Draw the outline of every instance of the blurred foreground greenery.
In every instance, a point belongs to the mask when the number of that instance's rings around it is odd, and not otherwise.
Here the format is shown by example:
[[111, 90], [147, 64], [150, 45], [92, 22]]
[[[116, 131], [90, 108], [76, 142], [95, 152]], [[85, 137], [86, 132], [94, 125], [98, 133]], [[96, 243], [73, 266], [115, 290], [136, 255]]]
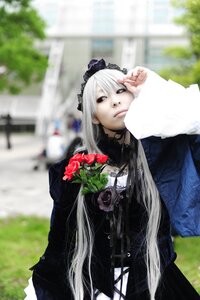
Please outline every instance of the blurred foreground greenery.
[[185, 238], [177, 237], [174, 242], [175, 250], [178, 256], [176, 262], [177, 265], [195, 288], [198, 292], [200, 295], [200, 237], [190, 237]]
[[[21, 300], [25, 298], [25, 295], [23, 290], [27, 285], [27, 281], [31, 275], [30, 267], [36, 263], [46, 247], [47, 241], [47, 236], [49, 228], [49, 220], [35, 217], [17, 217], [0, 220], [0, 300]], [[181, 238], [177, 237], [175, 240], [175, 248], [178, 255], [176, 263], [196, 289], [200, 294], [200, 238]]]
[[49, 225], [49, 220], [35, 217], [19, 217], [15, 218], [9, 218], [0, 220], [0, 291], [0, 300], [21, 300], [25, 298], [25, 294], [23, 290], [27, 285], [32, 273], [29, 268], [36, 263], [44, 251], [47, 243], [47, 236]]
[[165, 49], [163, 54], [171, 61], [168, 66], [164, 67], [164, 69], [159, 72], [161, 76], [168, 80], [169, 78], [181, 84], [186, 87], [192, 84], [196, 83], [200, 86], [200, 27], [200, 16], [199, 12], [200, 8], [200, 0], [171, 0], [171, 4], [177, 9], [177, 16], [174, 15], [174, 21], [177, 25], [181, 25], [184, 29], [185, 33], [187, 36], [188, 43], [181, 45], [178, 39], [176, 45], [169, 47]]
[[46, 55], [40, 51], [38, 45], [36, 48], [36, 42], [45, 39], [45, 30], [46, 26], [44, 21], [40, 16], [38, 12], [33, 5], [32, 0], [0, 0], [0, 66], [1, 70], [0, 75], [0, 91], [6, 91], [12, 94], [17, 94], [25, 87], [32, 84], [34, 82], [39, 82], [43, 80], [47, 65], [47, 59]]

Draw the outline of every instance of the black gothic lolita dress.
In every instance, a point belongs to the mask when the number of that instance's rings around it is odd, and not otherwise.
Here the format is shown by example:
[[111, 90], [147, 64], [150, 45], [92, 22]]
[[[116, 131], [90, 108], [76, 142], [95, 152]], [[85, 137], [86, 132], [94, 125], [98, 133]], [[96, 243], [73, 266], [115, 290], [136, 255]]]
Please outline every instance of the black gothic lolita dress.
[[[134, 190], [131, 201], [127, 197], [126, 191], [123, 183], [119, 183], [125, 175], [122, 171], [119, 175], [118, 182], [115, 186], [108, 186], [102, 193], [90, 194], [86, 195], [86, 200], [88, 213], [95, 235], [91, 269], [92, 273], [93, 284], [95, 288], [95, 296], [97, 300], [106, 299], [120, 299], [121, 293], [121, 299], [134, 300], [150, 300], [147, 287], [146, 270], [144, 259], [144, 247], [145, 227], [147, 223], [147, 218], [145, 209], [141, 203], [137, 201], [136, 193]], [[79, 190], [78, 184], [63, 181], [62, 179], [67, 160], [65, 160], [53, 166], [50, 170], [50, 193], [54, 201], [54, 206], [51, 221], [51, 226], [48, 238], [49, 242], [45, 252], [38, 263], [33, 268], [33, 283], [38, 300], [68, 300], [73, 299], [69, 286], [67, 276], [67, 270], [69, 266], [73, 251], [74, 236], [76, 225], [76, 208], [74, 208], [74, 202]], [[161, 265], [162, 277], [156, 295], [156, 300], [196, 300], [200, 299], [199, 295], [177, 267], [174, 262], [176, 257], [171, 239], [169, 215], [164, 200], [161, 200], [162, 212], [161, 221], [158, 236], [158, 241], [161, 260]], [[99, 146], [103, 152], [109, 156], [113, 164], [117, 165], [122, 152], [125, 161], [129, 156], [130, 148], [119, 145], [117, 141], [104, 136], [99, 143]], [[109, 205], [108, 200], [114, 196], [115, 207], [113, 211], [109, 211]], [[85, 288], [85, 300], [91, 300], [88, 290]], [[156, 167], [160, 166], [155, 164], [150, 169], [154, 177]], [[115, 270], [118, 270], [118, 278], [115, 278], [119, 285], [114, 280]], [[168, 143], [164, 142], [166, 147], [172, 147], [172, 143]], [[173, 143], [181, 143], [175, 137]], [[129, 202], [128, 212], [125, 203]], [[85, 267], [84, 271], [87, 280], [87, 271]], [[103, 204], [107, 207], [103, 210], [102, 208]], [[124, 277], [124, 279], [121, 286], [121, 278]], [[125, 278], [128, 278], [127, 285]]]

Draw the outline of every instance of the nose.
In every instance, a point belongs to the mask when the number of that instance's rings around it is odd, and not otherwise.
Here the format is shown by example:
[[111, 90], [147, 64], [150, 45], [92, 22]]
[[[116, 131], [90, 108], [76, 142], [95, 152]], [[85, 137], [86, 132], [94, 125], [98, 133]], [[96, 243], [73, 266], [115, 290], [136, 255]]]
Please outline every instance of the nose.
[[122, 102], [115, 96], [113, 96], [111, 100], [112, 107], [114, 107], [120, 104]]

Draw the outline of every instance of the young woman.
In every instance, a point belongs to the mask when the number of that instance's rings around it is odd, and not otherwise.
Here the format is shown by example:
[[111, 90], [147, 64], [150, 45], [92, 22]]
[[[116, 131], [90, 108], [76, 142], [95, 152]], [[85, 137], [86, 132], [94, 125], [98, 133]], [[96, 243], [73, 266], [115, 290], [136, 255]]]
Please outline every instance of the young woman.
[[[199, 217], [200, 197], [200, 118], [196, 112], [200, 107], [198, 91], [189, 91], [172, 82], [167, 82], [151, 71], [141, 67], [137, 67], [127, 73], [125, 69], [121, 70], [118, 66], [106, 63], [102, 60], [91, 60], [84, 76], [78, 107], [83, 113], [83, 147], [78, 154], [55, 165], [50, 170], [50, 193], [54, 201], [48, 247], [40, 260], [33, 268], [32, 284], [26, 289], [27, 299], [54, 300], [126, 299], [131, 300], [143, 299], [156, 300], [196, 300], [200, 297], [175, 264], [176, 255], [173, 248], [170, 230], [172, 224], [181, 236], [192, 236], [200, 234], [200, 222]], [[176, 104], [181, 97], [185, 112], [183, 116], [183, 109]], [[192, 94], [192, 107], [189, 102]], [[173, 107], [169, 107], [173, 98]], [[186, 116], [190, 109], [190, 117]]]

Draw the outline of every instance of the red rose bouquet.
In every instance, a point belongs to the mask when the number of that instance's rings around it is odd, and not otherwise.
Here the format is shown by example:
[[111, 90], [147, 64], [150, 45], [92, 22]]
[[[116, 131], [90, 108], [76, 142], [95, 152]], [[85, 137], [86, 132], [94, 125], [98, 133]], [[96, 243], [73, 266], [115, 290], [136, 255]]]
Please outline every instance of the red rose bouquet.
[[83, 187], [82, 190], [82, 194], [93, 193], [97, 192], [103, 189], [106, 185], [108, 181], [107, 174], [102, 172], [103, 169], [108, 159], [108, 155], [98, 154], [83, 154], [77, 153], [69, 160], [69, 164], [65, 168], [63, 180], [70, 180], [75, 183], [81, 183]]

